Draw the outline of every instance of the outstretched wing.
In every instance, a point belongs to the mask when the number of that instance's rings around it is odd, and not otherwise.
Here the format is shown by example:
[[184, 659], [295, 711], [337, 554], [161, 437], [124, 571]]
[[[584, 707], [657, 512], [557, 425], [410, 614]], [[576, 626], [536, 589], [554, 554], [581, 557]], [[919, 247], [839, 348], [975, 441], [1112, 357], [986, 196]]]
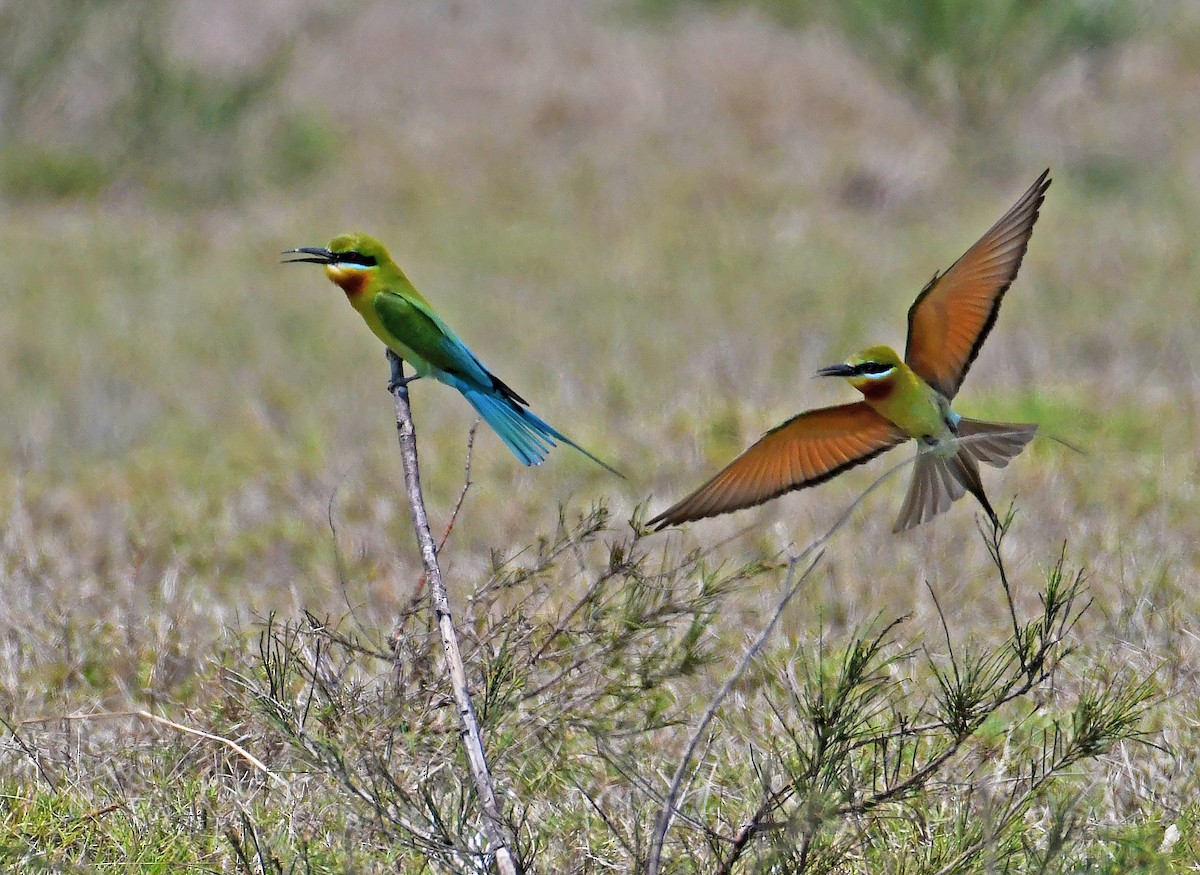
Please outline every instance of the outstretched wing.
[[943, 274], [930, 280], [909, 309], [906, 362], [915, 372], [947, 398], [953, 398], [996, 320], [1002, 299], [1018, 272], [1050, 180], [1048, 169], [997, 223]]
[[786, 492], [818, 484], [905, 441], [909, 437], [895, 425], [870, 408], [864, 401], [850, 404], [807, 411], [771, 430], [703, 486], [648, 522], [658, 529], [759, 504]]

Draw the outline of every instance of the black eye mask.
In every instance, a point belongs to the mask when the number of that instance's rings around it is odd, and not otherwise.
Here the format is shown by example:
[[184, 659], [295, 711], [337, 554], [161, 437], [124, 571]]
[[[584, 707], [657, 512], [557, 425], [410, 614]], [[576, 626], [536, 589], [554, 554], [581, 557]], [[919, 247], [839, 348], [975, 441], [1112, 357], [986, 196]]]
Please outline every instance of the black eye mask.
[[358, 265], [366, 267], [377, 266], [377, 259], [373, 256], [365, 255], [353, 250], [348, 251], [332, 253], [338, 262]]

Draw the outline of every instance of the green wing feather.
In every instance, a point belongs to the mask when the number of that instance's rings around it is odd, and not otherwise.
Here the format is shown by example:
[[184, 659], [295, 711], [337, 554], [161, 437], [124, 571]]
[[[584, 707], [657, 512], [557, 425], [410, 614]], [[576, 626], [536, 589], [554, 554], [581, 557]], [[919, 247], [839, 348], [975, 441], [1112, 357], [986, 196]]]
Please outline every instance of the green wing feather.
[[494, 378], [472, 352], [434, 312], [421, 302], [391, 291], [384, 291], [375, 295], [373, 302], [376, 313], [387, 331], [434, 368], [469, 380], [483, 386], [493, 386]]

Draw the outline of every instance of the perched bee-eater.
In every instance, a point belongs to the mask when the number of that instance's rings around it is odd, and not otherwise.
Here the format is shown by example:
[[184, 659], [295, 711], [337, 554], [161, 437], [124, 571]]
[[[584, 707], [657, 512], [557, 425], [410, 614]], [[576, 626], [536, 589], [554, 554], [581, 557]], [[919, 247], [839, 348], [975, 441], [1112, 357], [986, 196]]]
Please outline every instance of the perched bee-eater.
[[872, 346], [839, 363], [818, 370], [817, 376], [842, 376], [864, 396], [860, 402], [807, 411], [774, 428], [700, 488], [649, 522], [660, 528], [756, 505], [787, 492], [819, 484], [908, 440], [919, 442], [914, 473], [894, 531], [908, 530], [942, 512], [968, 491], [977, 498], [994, 524], [999, 522], [984, 492], [978, 462], [1002, 468], [1034, 438], [1037, 425], [982, 422], [962, 417], [951, 409], [951, 402], [996, 320], [1002, 299], [1018, 272], [1050, 180], [1048, 169], [1000, 220], [947, 271], [930, 279], [909, 310], [905, 359], [888, 346]]
[[306, 247], [284, 252], [306, 256], [285, 261], [322, 264], [329, 279], [344, 291], [348, 300], [383, 344], [417, 371], [415, 378], [429, 376], [457, 390], [526, 466], [541, 463], [556, 440], [568, 444], [612, 473], [624, 476], [528, 410], [528, 402], [488, 370], [431, 307], [427, 300], [419, 293], [382, 244], [366, 234], [353, 233], [336, 236], [326, 248]]

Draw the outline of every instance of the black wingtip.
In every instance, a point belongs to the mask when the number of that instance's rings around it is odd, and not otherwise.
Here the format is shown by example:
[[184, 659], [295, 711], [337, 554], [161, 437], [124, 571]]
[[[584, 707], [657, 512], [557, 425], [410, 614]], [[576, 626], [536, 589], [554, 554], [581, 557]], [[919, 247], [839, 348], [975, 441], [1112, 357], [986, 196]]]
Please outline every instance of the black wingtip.
[[646, 523], [646, 526], [656, 533], [660, 532], [674, 525], [672, 522], [660, 514]]
[[1049, 176], [1051, 171], [1048, 166], [1039, 176], [1031, 188], [1038, 191], [1039, 196], [1043, 197], [1054, 180]]

